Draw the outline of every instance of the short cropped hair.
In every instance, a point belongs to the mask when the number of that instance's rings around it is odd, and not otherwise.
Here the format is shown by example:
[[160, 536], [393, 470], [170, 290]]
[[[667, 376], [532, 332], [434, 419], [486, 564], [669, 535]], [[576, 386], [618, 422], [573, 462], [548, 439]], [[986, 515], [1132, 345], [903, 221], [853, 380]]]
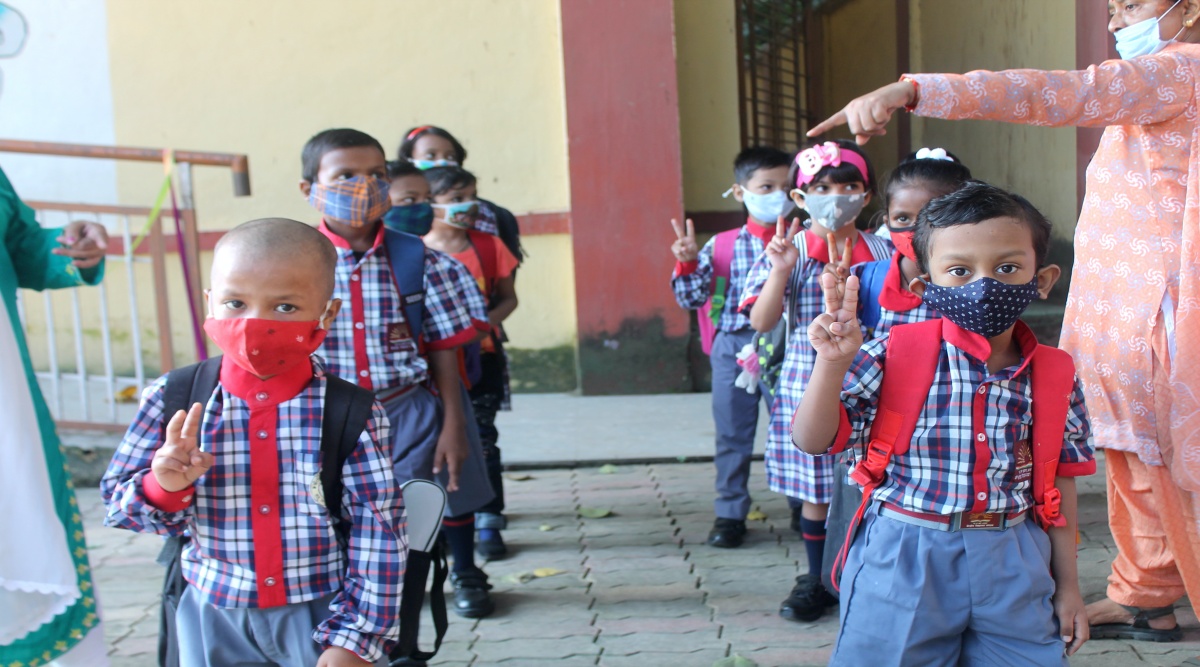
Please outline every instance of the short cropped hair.
[[435, 196], [440, 195], [451, 189], [473, 186], [477, 183], [476, 177], [470, 172], [460, 167], [454, 166], [444, 166], [431, 168], [423, 172], [430, 184], [431, 194]]
[[314, 227], [295, 220], [283, 218], [264, 218], [246, 222], [229, 231], [218, 240], [214, 248], [214, 256], [234, 252], [250, 257], [254, 261], [277, 259], [305, 262], [326, 279], [321, 283], [327, 293], [324, 298], [332, 297], [335, 285], [335, 273], [338, 256], [337, 250], [329, 239]]
[[381, 155], [385, 154], [382, 145], [373, 137], [363, 132], [354, 129], [340, 128], [326, 130], [314, 135], [305, 145], [302, 152], [302, 179], [311, 182], [316, 182], [321, 160], [325, 154], [338, 149], [361, 147], [373, 147], [379, 150]]
[[933, 234], [934, 230], [967, 224], [975, 224], [995, 218], [1010, 217], [1023, 223], [1030, 229], [1038, 268], [1044, 265], [1048, 254], [1052, 227], [1047, 218], [1024, 197], [978, 180], [971, 180], [954, 192], [932, 200], [920, 211], [915, 228], [913, 245], [921, 273], [928, 273]]
[[759, 169], [770, 169], [780, 167], [789, 167], [792, 160], [792, 155], [773, 147], [763, 146], [754, 146], [742, 150], [734, 159], [734, 173], [736, 183], [745, 186]]
[[411, 176], [424, 176], [424, 172], [408, 160], [401, 159], [399, 160], [391, 161], [387, 163], [387, 173], [389, 181], [404, 177]]

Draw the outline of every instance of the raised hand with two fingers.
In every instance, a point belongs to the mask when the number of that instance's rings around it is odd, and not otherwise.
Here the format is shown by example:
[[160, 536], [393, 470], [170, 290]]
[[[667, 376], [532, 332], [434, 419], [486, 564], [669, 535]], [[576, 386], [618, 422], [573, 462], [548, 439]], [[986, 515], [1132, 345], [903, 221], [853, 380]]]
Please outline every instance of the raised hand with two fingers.
[[182, 410], [177, 411], [167, 424], [165, 444], [156, 451], [151, 463], [151, 469], [162, 489], [169, 492], [181, 491], [191, 486], [212, 467], [214, 459], [211, 453], [201, 451], [198, 435], [204, 407], [199, 403], [194, 403], [186, 413]]
[[843, 294], [846, 279], [850, 276], [851, 259], [853, 243], [852, 239], [846, 239], [842, 249], [838, 249], [834, 234], [830, 233], [826, 236], [829, 255], [829, 261], [822, 271], [836, 277], [839, 299]]
[[825, 303], [826, 311], [817, 317], [808, 328], [809, 339], [819, 359], [830, 362], [850, 365], [863, 343], [863, 334], [857, 318], [859, 283], [857, 276], [851, 276], [846, 279], [843, 292], [839, 292], [836, 276], [832, 273], [823, 273], [820, 277]]
[[789, 226], [784, 217], [780, 216], [777, 221], [776, 234], [766, 246], [764, 251], [773, 269], [786, 270], [790, 272], [796, 265], [799, 260], [799, 249], [795, 246], [794, 239], [800, 229], [800, 222], [798, 218], [794, 218]]
[[671, 219], [671, 225], [678, 239], [671, 245], [671, 250], [678, 262], [685, 263], [696, 261], [699, 255], [699, 248], [695, 239], [694, 222], [689, 217], [682, 226], [676, 219]]

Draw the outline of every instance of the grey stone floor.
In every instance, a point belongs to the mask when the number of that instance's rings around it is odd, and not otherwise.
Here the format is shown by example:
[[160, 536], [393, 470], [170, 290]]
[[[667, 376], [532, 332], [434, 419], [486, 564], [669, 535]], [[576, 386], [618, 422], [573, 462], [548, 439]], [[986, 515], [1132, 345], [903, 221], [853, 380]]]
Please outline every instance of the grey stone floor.
[[[451, 627], [435, 665], [462, 667], [512, 666], [707, 667], [724, 658], [740, 654], [763, 667], [824, 665], [837, 632], [837, 616], [829, 615], [815, 623], [797, 624], [780, 619], [775, 611], [805, 562], [803, 548], [787, 527], [789, 514], [783, 498], [766, 490], [761, 463], [754, 466], [752, 485], [764, 520], [752, 522], [748, 542], [741, 550], [718, 550], [702, 545], [711, 521], [711, 464], [620, 464], [611, 468], [550, 469], [511, 473], [507, 482], [512, 528], [505, 533], [514, 553], [509, 560], [487, 564], [499, 610], [492, 618], [473, 621], [451, 616]], [[79, 493], [108, 637], [115, 667], [153, 666], [161, 569], [153, 562], [159, 539], [100, 527], [101, 509], [97, 491], [85, 488]], [[1087, 644], [1071, 662], [1073, 666], [1175, 665], [1200, 653], [1200, 628], [1191, 609], [1182, 609], [1179, 618], [1186, 631], [1184, 642], [1169, 645], [1096, 640]], [[1082, 542], [1079, 555], [1083, 591], [1088, 601], [1102, 596], [1113, 549], [1106, 527], [1102, 475], [1081, 483]], [[610, 509], [611, 516], [592, 520], [578, 515], [581, 508]], [[528, 578], [545, 567], [547, 576]]]

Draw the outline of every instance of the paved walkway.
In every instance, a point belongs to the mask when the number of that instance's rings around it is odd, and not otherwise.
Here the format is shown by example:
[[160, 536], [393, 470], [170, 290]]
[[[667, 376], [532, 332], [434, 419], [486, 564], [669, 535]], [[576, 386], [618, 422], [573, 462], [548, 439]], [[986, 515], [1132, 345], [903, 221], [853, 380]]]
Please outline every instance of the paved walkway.
[[[707, 667], [738, 654], [763, 667], [825, 665], [838, 628], [835, 615], [811, 624], [789, 623], [774, 613], [804, 562], [803, 548], [787, 527], [789, 514], [782, 497], [766, 492], [761, 463], [755, 465], [752, 481], [764, 520], [753, 522], [747, 545], [737, 551], [718, 550], [702, 545], [711, 521], [711, 465], [699, 463], [621, 464], [613, 468], [549, 469], [510, 473], [508, 483], [512, 528], [505, 533], [515, 553], [510, 560], [489, 564], [498, 610], [492, 618], [474, 621], [452, 617], [450, 630], [435, 665], [462, 667], [512, 666]], [[87, 488], [79, 492], [115, 667], [150, 667], [154, 664], [157, 600], [161, 571], [152, 561], [159, 545], [157, 538], [102, 528], [98, 492]], [[1181, 644], [1158, 644], [1099, 641], [1088, 643], [1071, 663], [1077, 666], [1175, 665], [1200, 653], [1200, 629], [1191, 609], [1179, 613], [1187, 634]], [[1101, 597], [1113, 549], [1106, 529], [1102, 475], [1081, 484], [1082, 540], [1079, 562], [1085, 599]], [[610, 510], [611, 516], [593, 519], [580, 516], [582, 508]]]

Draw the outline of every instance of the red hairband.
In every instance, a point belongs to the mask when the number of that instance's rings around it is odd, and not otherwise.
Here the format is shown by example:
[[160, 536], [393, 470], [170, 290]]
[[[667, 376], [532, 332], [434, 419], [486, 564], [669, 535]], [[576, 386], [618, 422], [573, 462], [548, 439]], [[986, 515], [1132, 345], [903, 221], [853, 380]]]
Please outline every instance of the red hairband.
[[434, 129], [432, 125], [428, 125], [415, 128], [408, 133], [405, 140], [411, 140], [417, 135], [428, 130]]
[[809, 185], [824, 166], [839, 166], [844, 162], [851, 164], [859, 171], [865, 184], [870, 185], [868, 177], [869, 170], [863, 157], [853, 150], [843, 150], [836, 142], [826, 142], [822, 144], [811, 147], [800, 152], [794, 160], [798, 168], [796, 183], [797, 187]]

